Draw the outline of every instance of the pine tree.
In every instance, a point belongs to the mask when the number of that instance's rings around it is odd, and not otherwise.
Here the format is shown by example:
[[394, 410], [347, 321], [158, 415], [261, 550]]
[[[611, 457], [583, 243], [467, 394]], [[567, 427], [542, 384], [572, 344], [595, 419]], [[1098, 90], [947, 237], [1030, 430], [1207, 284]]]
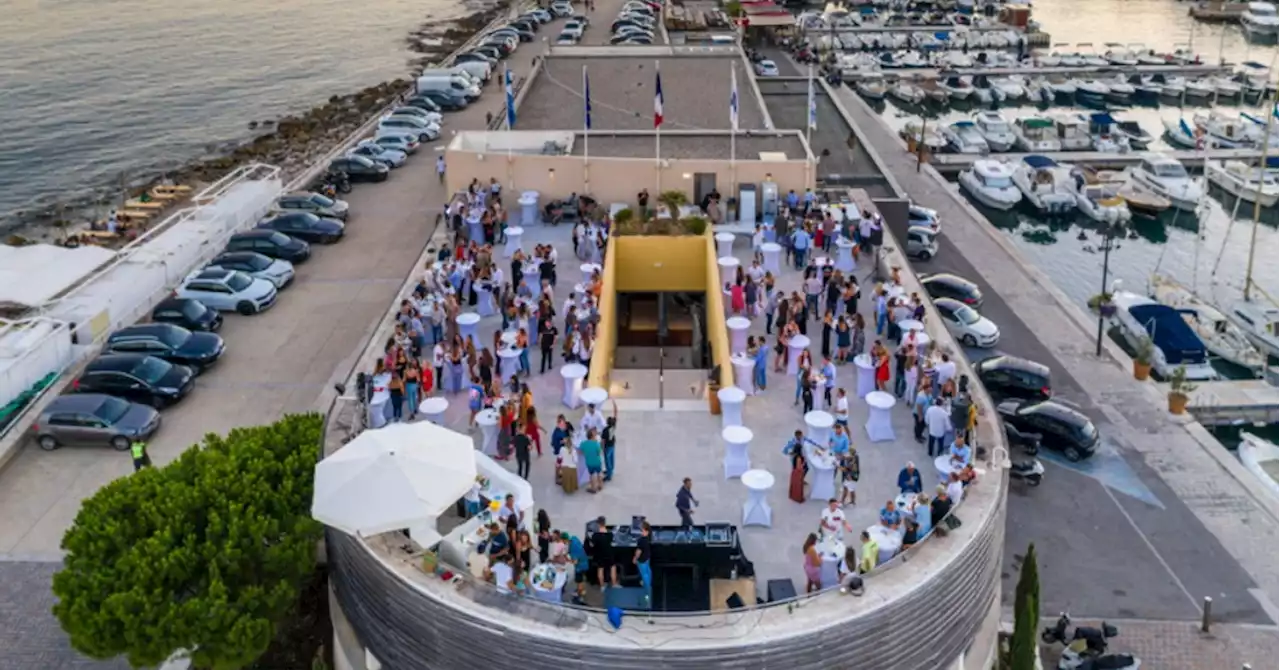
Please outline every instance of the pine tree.
[[1039, 588], [1038, 569], [1034, 544], [1030, 544], [1022, 564], [1015, 592], [1015, 624], [1010, 646], [1010, 666], [1012, 670], [1034, 670], [1037, 653], [1037, 634], [1039, 623]]

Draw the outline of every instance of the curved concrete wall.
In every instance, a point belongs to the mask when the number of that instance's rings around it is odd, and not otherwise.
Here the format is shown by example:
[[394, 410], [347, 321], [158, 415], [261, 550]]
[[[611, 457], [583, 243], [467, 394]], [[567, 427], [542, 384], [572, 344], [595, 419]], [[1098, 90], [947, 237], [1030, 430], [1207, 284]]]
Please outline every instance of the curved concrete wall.
[[999, 566], [1004, 524], [1004, 483], [991, 479], [995, 508], [960, 538], [936, 540], [943, 551], [953, 550], [941, 568], [922, 575], [908, 563], [890, 572], [925, 579], [897, 598], [877, 591], [880, 575], [871, 575], [866, 595], [857, 600], [831, 592], [798, 603], [793, 626], [779, 617], [792, 616], [785, 606], [767, 608], [769, 618], [750, 612], [730, 615], [655, 618], [650, 625], [639, 617], [627, 617], [618, 633], [602, 636], [607, 625], [597, 613], [500, 596], [491, 589], [465, 585], [445, 597], [420, 584], [412, 584], [387, 555], [344, 533], [329, 531], [326, 542], [335, 597], [364, 647], [387, 668], [447, 670], [474, 667], [513, 667], [554, 670], [607, 668], [647, 670], [782, 669], [922, 670], [948, 668], [972, 645], [991, 645], [991, 641], [974, 639], [999, 594]]

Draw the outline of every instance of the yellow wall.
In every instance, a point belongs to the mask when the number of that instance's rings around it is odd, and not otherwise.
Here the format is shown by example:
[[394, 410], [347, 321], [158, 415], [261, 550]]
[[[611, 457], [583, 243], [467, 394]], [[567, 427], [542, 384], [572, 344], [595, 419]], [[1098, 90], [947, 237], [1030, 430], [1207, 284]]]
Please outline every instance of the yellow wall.
[[599, 318], [587, 386], [610, 389], [609, 381], [616, 347], [617, 327], [617, 271], [618, 261], [617, 244], [618, 238], [610, 237], [607, 242], [605, 260], [602, 272], [602, 288], [598, 305]]
[[703, 284], [706, 295], [707, 328], [713, 364], [720, 367], [720, 385], [726, 387], [733, 384], [733, 374], [730, 345], [727, 330], [723, 292], [719, 277], [719, 270], [716, 246], [712, 229], [708, 227], [701, 240], [704, 267]]
[[[706, 257], [703, 238], [692, 236], [621, 236], [610, 240], [616, 252], [617, 272], [615, 290], [625, 292], [655, 292], [700, 291], [706, 290]], [[716, 264], [712, 262], [710, 267], [717, 268]]]

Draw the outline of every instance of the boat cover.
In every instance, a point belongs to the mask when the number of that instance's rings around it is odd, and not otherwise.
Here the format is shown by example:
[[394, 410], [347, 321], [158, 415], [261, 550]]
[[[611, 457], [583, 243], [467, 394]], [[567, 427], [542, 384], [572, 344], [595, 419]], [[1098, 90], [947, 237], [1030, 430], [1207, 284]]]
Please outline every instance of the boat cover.
[[1096, 113], [1090, 115], [1090, 121], [1095, 124], [1102, 125], [1108, 125], [1116, 123], [1114, 119], [1109, 113]]
[[1023, 162], [1033, 168], [1038, 169], [1056, 167], [1058, 164], [1052, 159], [1046, 156], [1040, 155], [1030, 155], [1023, 158]]
[[1191, 129], [1186, 122], [1185, 119], [1179, 119], [1179, 129], [1189, 137], [1194, 137], [1195, 133]]
[[1032, 129], [1032, 128], [1039, 129], [1050, 128], [1053, 126], [1053, 122], [1047, 119], [1033, 118], [1022, 120], [1022, 124], [1025, 128]]
[[1163, 352], [1166, 361], [1171, 365], [1192, 364], [1203, 364], [1206, 360], [1206, 350], [1201, 340], [1186, 322], [1180, 312], [1169, 306], [1158, 304], [1146, 304], [1130, 307], [1129, 312], [1145, 329], [1155, 345]]

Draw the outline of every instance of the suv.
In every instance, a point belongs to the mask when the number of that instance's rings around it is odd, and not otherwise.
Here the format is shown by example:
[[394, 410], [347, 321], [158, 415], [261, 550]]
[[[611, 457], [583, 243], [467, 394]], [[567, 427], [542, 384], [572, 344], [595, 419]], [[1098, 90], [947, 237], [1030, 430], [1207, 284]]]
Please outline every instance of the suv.
[[958, 300], [972, 307], [977, 307], [981, 305], [983, 300], [982, 292], [976, 284], [966, 279], [950, 273], [933, 274], [921, 275], [919, 279], [928, 294], [933, 298], [950, 298]]
[[279, 289], [287, 287], [293, 280], [295, 276], [295, 270], [290, 262], [272, 258], [256, 252], [226, 252], [213, 259], [205, 269], [218, 269], [239, 271], [254, 277], [269, 281]]
[[324, 217], [346, 221], [349, 213], [349, 204], [343, 200], [333, 199], [319, 193], [309, 192], [295, 192], [280, 196], [277, 200], [276, 207], [285, 212], [305, 212]]
[[160, 427], [161, 417], [155, 409], [108, 395], [92, 393], [77, 393], [57, 397], [42, 411], [31, 428], [38, 445], [46, 451], [69, 445], [109, 445], [120, 451], [128, 450], [134, 441], [147, 440]]
[[[351, 182], [382, 182], [387, 180], [389, 176], [389, 168], [382, 164], [361, 156], [344, 156], [330, 161], [329, 172], [344, 173]], [[394, 123], [411, 123], [401, 120]], [[379, 128], [383, 127], [380, 123]], [[430, 138], [434, 139], [435, 135]]]
[[1039, 363], [1025, 359], [1006, 355], [984, 359], [974, 365], [979, 380], [993, 398], [998, 402], [1008, 399], [1017, 399], [1034, 401], [1050, 399], [1052, 395], [1051, 377], [1049, 368]]
[[174, 404], [187, 395], [193, 387], [194, 371], [186, 366], [175, 365], [156, 357], [143, 354], [105, 354], [88, 364], [78, 379], [72, 382], [71, 390], [76, 393], [101, 393], [152, 406], [158, 409]]
[[175, 292], [175, 297], [196, 299], [212, 309], [223, 311], [234, 310], [244, 315], [251, 315], [264, 311], [273, 305], [277, 297], [277, 290], [273, 284], [267, 280], [255, 278], [241, 272], [216, 268], [198, 271], [188, 276], [184, 282]]
[[262, 229], [255, 229], [233, 235], [228, 242], [225, 252], [252, 251], [273, 258], [284, 260], [296, 265], [307, 260], [311, 254], [310, 245], [280, 232]]
[[1089, 418], [1073, 408], [1051, 400], [1026, 403], [1015, 400], [1009, 400], [998, 404], [997, 410], [1003, 420], [1022, 434], [1039, 434], [1040, 446], [1061, 452], [1068, 461], [1077, 462], [1096, 452], [1100, 439], [1098, 431]]
[[151, 355], [173, 363], [189, 367], [198, 373], [207, 369], [217, 362], [225, 350], [225, 343], [219, 335], [203, 332], [194, 332], [173, 324], [155, 323], [131, 326], [115, 332], [107, 340], [104, 346], [104, 353], [131, 353]]
[[345, 226], [341, 221], [319, 217], [313, 214], [300, 212], [280, 215], [258, 223], [258, 228], [274, 230], [311, 243], [333, 244], [342, 239], [345, 231]]
[[153, 309], [151, 316], [152, 322], [173, 324], [192, 331], [209, 332], [215, 332], [220, 329], [223, 319], [220, 313], [209, 308], [197, 300], [171, 297], [163, 300]]

